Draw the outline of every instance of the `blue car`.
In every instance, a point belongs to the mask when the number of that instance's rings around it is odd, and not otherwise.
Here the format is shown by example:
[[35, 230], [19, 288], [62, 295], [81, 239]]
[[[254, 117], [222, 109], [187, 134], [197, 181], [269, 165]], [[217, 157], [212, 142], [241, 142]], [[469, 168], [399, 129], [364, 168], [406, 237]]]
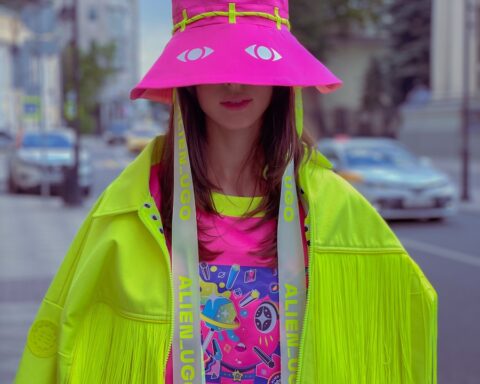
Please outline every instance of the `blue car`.
[[336, 172], [347, 180], [370, 201], [384, 219], [442, 219], [452, 215], [457, 211], [458, 199], [458, 191], [448, 176], [431, 165], [429, 159], [419, 158], [407, 150], [404, 146], [394, 139], [382, 138], [356, 138], [343, 137], [321, 140], [318, 144], [318, 148], [331, 162]]

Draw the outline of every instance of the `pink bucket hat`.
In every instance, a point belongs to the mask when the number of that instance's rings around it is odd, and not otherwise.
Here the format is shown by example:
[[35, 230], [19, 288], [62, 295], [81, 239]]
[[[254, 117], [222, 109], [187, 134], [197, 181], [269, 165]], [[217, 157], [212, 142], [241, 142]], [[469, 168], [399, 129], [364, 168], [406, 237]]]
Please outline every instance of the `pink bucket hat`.
[[314, 86], [322, 93], [328, 93], [337, 89], [342, 85], [342, 81], [308, 51], [291, 33], [288, 10], [288, 0], [237, 0], [233, 2], [222, 0], [172, 0], [173, 35], [162, 53], [141, 81], [131, 92], [130, 99], [144, 98], [170, 104], [172, 100], [172, 88], [202, 84], [234, 83], [256, 85], [271, 85], [304, 87]]

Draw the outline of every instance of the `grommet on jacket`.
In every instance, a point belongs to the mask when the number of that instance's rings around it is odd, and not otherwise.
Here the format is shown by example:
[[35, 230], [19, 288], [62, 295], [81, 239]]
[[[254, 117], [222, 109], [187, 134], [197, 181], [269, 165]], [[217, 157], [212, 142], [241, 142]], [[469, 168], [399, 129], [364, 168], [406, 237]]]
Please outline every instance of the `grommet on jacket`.
[[150, 217], [154, 220], [158, 220], [158, 216], [154, 214]]
[[151, 204], [147, 203], [144, 203], [144, 207], [149, 208], [151, 208]]
[[161, 234], [164, 234], [164, 229], [161, 227], [159, 227], [159, 230]]
[[304, 227], [304, 231], [307, 232], [309, 228], [308, 227], [306, 224]]

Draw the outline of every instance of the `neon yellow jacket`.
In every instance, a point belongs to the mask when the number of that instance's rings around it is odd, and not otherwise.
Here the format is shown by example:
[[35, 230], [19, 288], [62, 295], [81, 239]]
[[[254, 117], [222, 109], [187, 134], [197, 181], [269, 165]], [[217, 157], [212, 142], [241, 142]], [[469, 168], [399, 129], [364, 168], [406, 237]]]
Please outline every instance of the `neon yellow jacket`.
[[[29, 333], [15, 383], [72, 383], [76, 384], [119, 383], [139, 384], [162, 383], [173, 331], [172, 314], [173, 290], [171, 284], [170, 262], [159, 213], [149, 192], [149, 167], [159, 161], [164, 141], [163, 137], [157, 137], [120, 175], [103, 193], [95, 204], [75, 238], [41, 305]], [[348, 183], [329, 169], [331, 164], [318, 152], [309, 161], [301, 165], [299, 176], [299, 186], [307, 203], [309, 234], [309, 285], [305, 319], [300, 345], [298, 383], [325, 384], [387, 384], [407, 383], [436, 384], [437, 296], [433, 288], [384, 221], [364, 198]]]

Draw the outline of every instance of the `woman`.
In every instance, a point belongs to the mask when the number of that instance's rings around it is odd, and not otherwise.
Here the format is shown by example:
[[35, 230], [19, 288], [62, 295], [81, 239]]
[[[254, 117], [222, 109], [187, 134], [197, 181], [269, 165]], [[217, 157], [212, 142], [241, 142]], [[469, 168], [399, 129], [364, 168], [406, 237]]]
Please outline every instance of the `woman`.
[[365, 199], [332, 171], [329, 162], [311, 146], [303, 131], [302, 86], [314, 86], [324, 94], [338, 88], [342, 82], [303, 48], [289, 31], [287, 2], [274, 0], [251, 3], [202, 2], [198, 0], [173, 1], [174, 35], [163, 53], [131, 95], [173, 104], [168, 136], [156, 138], [102, 194], [80, 230], [47, 293], [30, 331], [17, 376], [17, 383], [124, 383], [281, 383], [436, 383], [436, 293], [386, 224]]

